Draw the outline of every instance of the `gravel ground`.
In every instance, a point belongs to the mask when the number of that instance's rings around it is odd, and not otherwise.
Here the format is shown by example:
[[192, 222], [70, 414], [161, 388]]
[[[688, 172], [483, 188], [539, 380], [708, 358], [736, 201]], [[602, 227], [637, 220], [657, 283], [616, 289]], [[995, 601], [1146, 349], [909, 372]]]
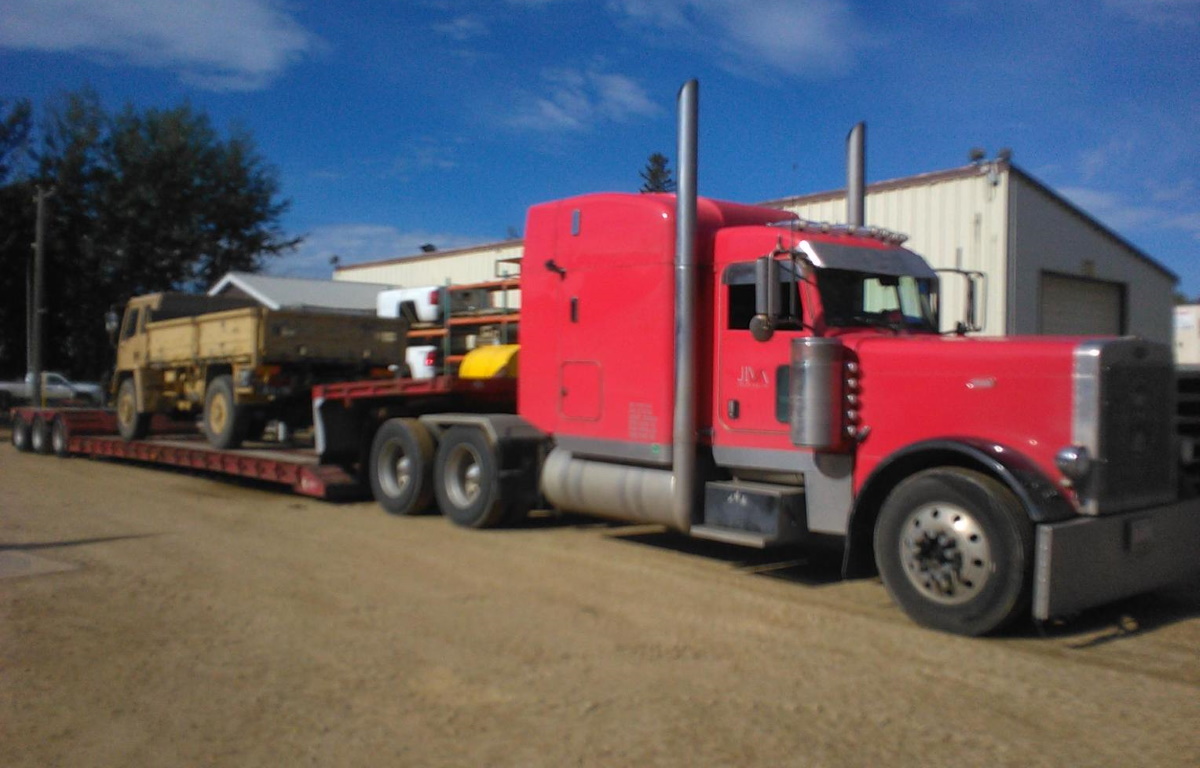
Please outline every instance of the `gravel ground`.
[[916, 628], [892, 605], [878, 581], [841, 582], [831, 558], [770, 555], [676, 538], [656, 529], [545, 517], [515, 531], [461, 531], [438, 517], [391, 518], [371, 503], [335, 504], [183, 473], [86, 460], [21, 454], [0, 438], [0, 718], [0, 766], [283, 765], [352, 766], [1188, 766], [1200, 765], [1200, 581], [1086, 613], [1064, 625], [1019, 628], [1005, 637], [972, 641]]

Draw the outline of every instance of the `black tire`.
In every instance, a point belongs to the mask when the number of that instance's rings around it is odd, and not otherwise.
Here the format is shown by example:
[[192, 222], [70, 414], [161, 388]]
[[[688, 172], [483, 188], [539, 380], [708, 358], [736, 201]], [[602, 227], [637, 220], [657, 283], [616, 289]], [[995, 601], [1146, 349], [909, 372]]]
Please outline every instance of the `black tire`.
[[116, 402], [116, 412], [118, 431], [121, 437], [126, 441], [139, 440], [145, 437], [148, 432], [150, 414], [137, 411], [136, 391], [134, 379], [130, 377], [123, 380], [119, 387]]
[[918, 624], [955, 634], [976, 636], [994, 632], [1030, 610], [1033, 547], [1033, 523], [1009, 488], [985, 474], [960, 468], [945, 467], [927, 470], [902, 481], [885, 500], [875, 528], [874, 549], [882, 579], [893, 600]]
[[60, 417], [54, 419], [51, 428], [50, 442], [53, 453], [60, 458], [65, 458], [70, 456], [69, 443], [69, 434], [65, 421]]
[[234, 449], [240, 446], [245, 437], [248, 426], [247, 408], [236, 405], [232, 379], [228, 374], [215, 377], [209, 383], [206, 390], [204, 413], [202, 421], [203, 429], [209, 443], [219, 449]]
[[470, 528], [492, 528], [504, 522], [505, 510], [500, 491], [498, 456], [480, 429], [458, 426], [447, 431], [440, 442], [435, 460], [434, 483], [438, 505], [444, 515], [456, 524]]
[[435, 451], [435, 444], [427, 429], [415, 419], [393, 418], [383, 423], [377, 431], [372, 444], [368, 468], [369, 481], [374, 498], [389, 514], [410, 515], [429, 510], [433, 497], [433, 484], [432, 480]]
[[40, 413], [34, 417], [30, 430], [30, 446], [33, 452], [44, 455], [49, 453], [51, 449], [50, 436], [50, 425]]
[[13, 418], [11, 437], [12, 444], [18, 451], [27, 452], [31, 450], [30, 441], [30, 424], [18, 415]]

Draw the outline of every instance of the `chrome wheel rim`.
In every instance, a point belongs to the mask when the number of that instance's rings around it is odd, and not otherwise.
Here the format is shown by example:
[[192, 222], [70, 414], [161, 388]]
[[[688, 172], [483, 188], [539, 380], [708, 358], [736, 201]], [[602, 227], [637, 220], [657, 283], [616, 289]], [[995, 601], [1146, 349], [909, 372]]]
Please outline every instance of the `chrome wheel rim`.
[[406, 493], [413, 481], [413, 463], [411, 458], [406, 454], [398, 441], [394, 441], [387, 444], [379, 456], [378, 463], [380, 485], [387, 496], [392, 497], [398, 497]]
[[994, 569], [990, 545], [978, 520], [966, 510], [956, 505], [944, 503], [935, 503], [918, 507], [907, 517], [899, 544], [900, 556], [904, 572], [912, 586], [930, 600], [947, 605], [960, 605], [977, 597], [985, 587]]
[[480, 457], [472, 446], [461, 444], [453, 447], [447, 461], [446, 484], [445, 490], [450, 500], [456, 507], [463, 508], [470, 506], [480, 495], [482, 474]]

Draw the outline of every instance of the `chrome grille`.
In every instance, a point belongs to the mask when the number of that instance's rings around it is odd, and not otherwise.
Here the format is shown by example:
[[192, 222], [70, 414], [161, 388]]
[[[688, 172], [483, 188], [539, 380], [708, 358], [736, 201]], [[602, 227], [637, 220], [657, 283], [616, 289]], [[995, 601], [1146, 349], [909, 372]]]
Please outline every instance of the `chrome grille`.
[[1095, 461], [1091, 475], [1079, 490], [1084, 512], [1091, 514], [1108, 514], [1174, 500], [1177, 490], [1177, 460], [1175, 422], [1175, 379], [1171, 352], [1166, 346], [1133, 339], [1119, 339], [1084, 343], [1075, 350], [1075, 442], [1086, 447]]

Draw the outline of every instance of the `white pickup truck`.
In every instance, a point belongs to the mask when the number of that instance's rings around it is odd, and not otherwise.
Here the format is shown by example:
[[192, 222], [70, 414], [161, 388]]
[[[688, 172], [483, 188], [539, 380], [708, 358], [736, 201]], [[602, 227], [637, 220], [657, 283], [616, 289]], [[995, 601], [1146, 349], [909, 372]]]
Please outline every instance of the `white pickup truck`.
[[[422, 324], [433, 325], [442, 323], [445, 317], [444, 313], [447, 309], [452, 315], [485, 311], [491, 307], [491, 295], [486, 289], [475, 289], [447, 291], [437, 286], [423, 286], [382, 290], [377, 297], [377, 316], [383, 318], [405, 317], [411, 326], [419, 328]], [[411, 377], [415, 379], [427, 379], [436, 376], [441, 366], [441, 345], [417, 345], [409, 344], [406, 353], [406, 363]]]
[[[104, 388], [97, 383], [77, 382], [71, 381], [59, 373], [43, 372], [42, 377], [43, 398], [48, 402], [59, 404], [68, 403], [91, 406], [100, 406], [104, 404], [105, 398]], [[6, 410], [10, 406], [31, 401], [33, 386], [33, 374], [28, 373], [22, 381], [8, 382], [0, 382], [0, 410]]]

